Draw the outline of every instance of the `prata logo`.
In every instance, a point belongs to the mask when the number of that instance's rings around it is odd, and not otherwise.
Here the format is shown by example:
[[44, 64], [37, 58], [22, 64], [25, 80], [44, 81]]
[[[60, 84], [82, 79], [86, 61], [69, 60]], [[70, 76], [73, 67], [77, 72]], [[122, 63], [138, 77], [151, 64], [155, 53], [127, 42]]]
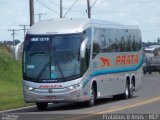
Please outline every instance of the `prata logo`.
[[61, 85], [42, 85], [38, 87], [44, 89], [51, 88], [63, 88], [63, 86]]
[[105, 57], [100, 57], [100, 59], [102, 63], [101, 67], [110, 66], [112, 66], [111, 61], [109, 58]]

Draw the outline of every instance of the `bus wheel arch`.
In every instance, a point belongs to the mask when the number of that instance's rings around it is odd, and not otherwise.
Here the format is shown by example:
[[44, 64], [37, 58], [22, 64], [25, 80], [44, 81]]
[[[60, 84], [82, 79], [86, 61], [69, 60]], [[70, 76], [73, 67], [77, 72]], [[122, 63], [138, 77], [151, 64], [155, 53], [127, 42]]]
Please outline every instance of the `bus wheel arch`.
[[97, 97], [97, 82], [95, 81], [93, 81], [92, 85], [95, 90], [95, 100]]

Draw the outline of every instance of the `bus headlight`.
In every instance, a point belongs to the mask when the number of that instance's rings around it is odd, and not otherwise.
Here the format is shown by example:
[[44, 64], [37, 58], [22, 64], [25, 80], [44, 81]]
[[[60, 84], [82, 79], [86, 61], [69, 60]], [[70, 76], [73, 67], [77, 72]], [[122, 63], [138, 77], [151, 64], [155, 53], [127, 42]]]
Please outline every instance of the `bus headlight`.
[[84, 82], [80, 82], [80, 83], [67, 87], [69, 90], [77, 89], [81, 87], [82, 87], [83, 83]]
[[25, 85], [26, 90], [30, 91], [34, 90], [34, 88], [29, 86], [27, 86]]

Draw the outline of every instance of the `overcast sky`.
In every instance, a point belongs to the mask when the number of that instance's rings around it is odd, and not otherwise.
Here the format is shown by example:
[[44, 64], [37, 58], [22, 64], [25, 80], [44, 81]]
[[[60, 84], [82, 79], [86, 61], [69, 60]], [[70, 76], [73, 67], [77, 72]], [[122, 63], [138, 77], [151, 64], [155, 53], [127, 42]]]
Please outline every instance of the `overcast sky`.
[[[92, 7], [92, 18], [97, 19], [109, 20], [112, 21], [124, 24], [134, 25], [138, 25], [140, 28], [142, 32], [142, 40], [146, 42], [149, 40], [150, 41], [157, 41], [157, 38], [160, 37], [160, 0], [97, 0], [96, 4]], [[0, 40], [12, 40], [11, 32], [8, 31], [8, 29], [20, 29], [23, 27], [19, 27], [19, 24], [24, 24], [29, 25], [29, 0], [0, 0], [0, 16], [1, 14], [0, 21]], [[42, 16], [41, 20], [45, 20], [57, 18], [59, 17], [59, 14], [54, 13], [56, 12], [59, 13], [59, 1], [61, 0], [34, 0], [35, 6], [35, 14], [40, 13], [42, 13], [47, 14]], [[68, 13], [65, 17], [70, 18], [87, 18], [86, 7], [87, 9], [87, 0], [78, 0], [74, 6]], [[71, 6], [76, 0], [62, 0], [63, 2], [63, 16]], [[14, 37], [19, 40], [23, 41], [23, 31], [18, 31], [16, 36]], [[35, 22], [36, 22], [40, 21], [37, 15], [35, 15]], [[94, 2], [96, 0], [90, 0], [91, 2], [91, 7]], [[38, 3], [40, 2], [47, 6], [48, 8], [44, 7], [42, 4]], [[47, 9], [50, 8], [51, 10]]]

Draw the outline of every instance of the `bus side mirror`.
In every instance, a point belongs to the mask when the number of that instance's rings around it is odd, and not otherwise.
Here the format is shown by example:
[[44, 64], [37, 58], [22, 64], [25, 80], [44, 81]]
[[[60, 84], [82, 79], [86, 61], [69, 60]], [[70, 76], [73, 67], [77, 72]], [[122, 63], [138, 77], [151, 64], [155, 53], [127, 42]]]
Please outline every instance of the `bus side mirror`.
[[88, 39], [85, 39], [82, 43], [80, 49], [80, 56], [81, 58], [85, 58], [85, 56], [87, 45]]

